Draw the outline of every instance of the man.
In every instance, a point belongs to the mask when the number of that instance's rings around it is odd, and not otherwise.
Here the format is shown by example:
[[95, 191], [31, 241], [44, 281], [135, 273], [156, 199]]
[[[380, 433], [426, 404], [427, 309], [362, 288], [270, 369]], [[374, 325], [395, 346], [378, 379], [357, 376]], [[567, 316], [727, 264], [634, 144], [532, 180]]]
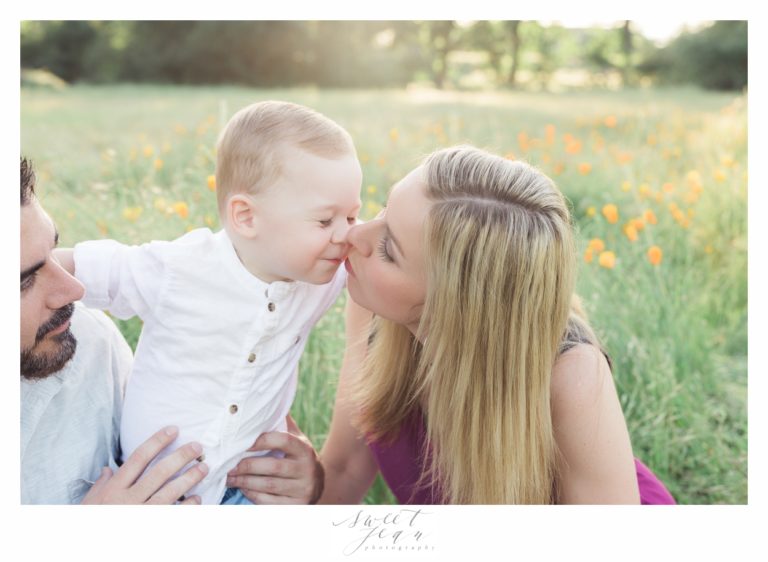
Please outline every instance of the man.
[[[22, 158], [20, 163], [21, 193], [20, 235], [21, 371], [21, 500], [22, 504], [101, 503], [174, 503], [207, 474], [207, 466], [202, 462], [195, 464], [175, 480], [167, 480], [201, 455], [202, 449], [198, 443], [187, 444], [159, 462], [142, 476], [150, 461], [177, 437], [178, 429], [171, 427], [162, 429], [142, 445], [118, 468], [116, 461], [119, 457], [119, 424], [123, 390], [132, 359], [130, 349], [116, 327], [103, 313], [89, 310], [74, 302], [83, 296], [83, 286], [59, 265], [52, 253], [59, 239], [55, 226], [35, 197], [35, 178], [31, 164]], [[195, 496], [181, 502], [189, 504], [200, 503]]]

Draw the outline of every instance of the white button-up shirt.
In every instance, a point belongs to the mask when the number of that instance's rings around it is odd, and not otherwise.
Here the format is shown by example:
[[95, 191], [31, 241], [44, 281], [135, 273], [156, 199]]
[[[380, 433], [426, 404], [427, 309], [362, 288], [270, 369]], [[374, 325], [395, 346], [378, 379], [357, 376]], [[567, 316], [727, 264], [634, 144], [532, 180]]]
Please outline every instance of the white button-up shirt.
[[77, 341], [76, 353], [61, 370], [43, 379], [32, 381], [21, 378], [21, 466], [21, 504], [61, 504], [80, 503], [105, 465], [117, 470], [119, 426], [124, 387], [130, 371], [132, 357], [130, 348], [112, 321], [100, 311], [89, 310], [77, 303], [71, 321], [71, 330]]
[[120, 319], [138, 315], [145, 323], [136, 349], [132, 376], [126, 391], [121, 428], [123, 459], [161, 427], [176, 424], [180, 431], [174, 447], [194, 440], [202, 443], [209, 475], [188, 493], [200, 495], [203, 503], [219, 503], [226, 488], [226, 473], [244, 457], [255, 453], [244, 453], [262, 432], [285, 429], [285, 418], [295, 395], [298, 363], [311, 328], [334, 302], [347, 281], [343, 266], [325, 286], [292, 281], [265, 283], [245, 270], [224, 230], [214, 234], [208, 229], [197, 229], [172, 242], [155, 241], [139, 246], [126, 246], [111, 240], [89, 241], [74, 246], [75, 275], [86, 286], [85, 304], [106, 309]]

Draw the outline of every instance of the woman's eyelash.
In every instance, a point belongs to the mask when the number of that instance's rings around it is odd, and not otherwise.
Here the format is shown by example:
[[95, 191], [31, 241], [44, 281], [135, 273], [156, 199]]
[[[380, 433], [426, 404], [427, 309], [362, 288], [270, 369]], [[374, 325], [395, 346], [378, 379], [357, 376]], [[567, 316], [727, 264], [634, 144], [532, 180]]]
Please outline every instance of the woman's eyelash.
[[332, 217], [331, 219], [321, 220], [319, 221], [320, 223], [323, 227], [327, 227], [331, 225], [333, 221]]
[[386, 261], [391, 262], [395, 261], [387, 251], [386, 245], [388, 239], [385, 238], [381, 238], [378, 244], [378, 252], [381, 258]]

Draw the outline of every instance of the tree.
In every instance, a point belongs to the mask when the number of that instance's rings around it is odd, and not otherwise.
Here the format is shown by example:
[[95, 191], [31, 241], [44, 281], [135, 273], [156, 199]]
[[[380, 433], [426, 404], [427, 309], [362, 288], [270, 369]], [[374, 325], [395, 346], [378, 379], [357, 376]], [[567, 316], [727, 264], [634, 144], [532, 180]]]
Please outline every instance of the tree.
[[668, 45], [647, 57], [639, 67], [641, 71], [657, 78], [660, 83], [694, 83], [709, 89], [734, 90], [746, 87], [748, 82], [747, 70], [748, 64], [748, 25], [746, 21], [716, 21], [711, 25], [697, 31], [683, 33]]
[[442, 20], [440, 21], [428, 21], [422, 22], [422, 39], [432, 59], [431, 68], [433, 81], [438, 89], [444, 88], [448, 69], [448, 57], [458, 44], [457, 35], [456, 22], [449, 20]]

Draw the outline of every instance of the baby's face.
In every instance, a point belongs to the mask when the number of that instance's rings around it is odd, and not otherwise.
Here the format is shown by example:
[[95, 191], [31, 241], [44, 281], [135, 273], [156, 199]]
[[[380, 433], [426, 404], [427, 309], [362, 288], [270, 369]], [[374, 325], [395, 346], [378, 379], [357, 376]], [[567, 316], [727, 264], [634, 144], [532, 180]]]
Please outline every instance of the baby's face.
[[360, 194], [362, 175], [359, 163], [353, 152], [337, 159], [327, 159], [299, 150], [285, 151], [282, 164], [282, 175], [265, 192], [255, 197], [255, 203], [259, 207], [258, 218], [263, 235], [253, 242], [253, 250], [258, 256], [265, 281], [290, 280], [321, 284], [329, 282], [347, 255], [348, 249], [346, 238], [349, 228], [355, 224], [361, 205]]

